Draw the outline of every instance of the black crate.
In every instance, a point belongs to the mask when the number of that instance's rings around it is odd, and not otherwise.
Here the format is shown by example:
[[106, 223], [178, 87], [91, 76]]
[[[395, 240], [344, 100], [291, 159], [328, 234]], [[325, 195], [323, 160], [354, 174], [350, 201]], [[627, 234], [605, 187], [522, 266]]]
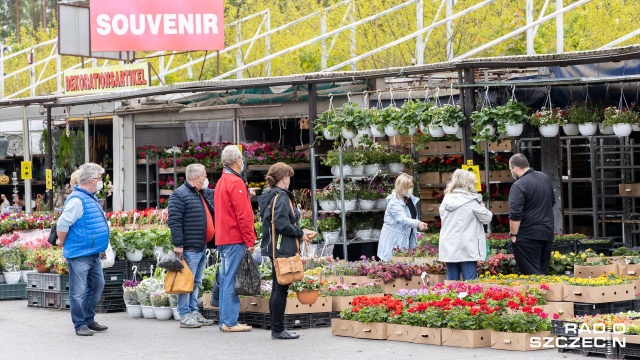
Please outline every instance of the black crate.
[[110, 285], [117, 286], [122, 286], [126, 277], [125, 273], [123, 272], [116, 272], [106, 271], [102, 274], [104, 274], [105, 286], [112, 286]]
[[610, 340], [599, 339], [597, 338], [592, 340], [599, 343], [597, 344], [604, 344], [604, 347], [582, 347], [583, 355], [588, 356], [592, 354], [598, 354], [605, 355], [606, 359], [616, 359], [618, 354], [618, 347], [613, 347], [613, 342]]
[[594, 315], [605, 314], [610, 313], [611, 306], [610, 303], [590, 304], [592, 303], [574, 303], [574, 316]]
[[[580, 322], [576, 322], [561, 320], [552, 320], [551, 334], [564, 337], [573, 337], [578, 336], [578, 332], [577, 328], [579, 327]], [[576, 330], [570, 329], [566, 329], [568, 328], [564, 325], [570, 323], [577, 324]]]
[[582, 353], [582, 349], [579, 347], [566, 347], [569, 345], [573, 345], [577, 338], [577, 345], [579, 345], [580, 339], [579, 337], [572, 337], [558, 336], [557, 338], [558, 350], [559, 353], [569, 352], [573, 352]]
[[145, 276], [151, 276], [152, 274], [151, 270], [153, 267], [154, 271], [158, 262], [154, 259], [150, 260], [143, 260], [138, 262], [126, 261], [127, 273], [127, 279], [133, 279], [133, 271], [132, 267], [135, 266], [137, 267], [136, 277], [139, 282]]
[[44, 292], [43, 299], [43, 307], [46, 308], [50, 308], [59, 309], [61, 305], [61, 293], [59, 292]]
[[217, 323], [219, 323], [220, 319], [219, 309], [203, 309], [202, 314], [206, 319], [212, 320]]
[[43, 307], [44, 299], [44, 292], [42, 291], [28, 291], [28, 306], [31, 307]]
[[124, 289], [122, 288], [122, 284], [118, 285], [108, 285], [110, 286], [105, 285], [102, 292], [101, 297], [107, 297], [111, 298], [114, 297], [118, 297], [123, 298]]
[[640, 359], [640, 344], [633, 344], [627, 343], [626, 342], [625, 347], [618, 347], [618, 353], [621, 358], [627, 359], [631, 358]]
[[328, 312], [324, 313], [313, 313], [309, 314], [309, 324], [310, 328], [330, 327], [331, 325], [331, 318], [332, 313]]
[[123, 289], [121, 285], [119, 286], [105, 286], [101, 295], [101, 297], [96, 308], [96, 312], [100, 313], [121, 312], [126, 310], [126, 306], [124, 302], [123, 295]]
[[334, 318], [340, 318], [340, 312], [334, 311], [336, 312], [333, 312], [330, 313], [331, 315], [332, 320]]
[[[593, 239], [577, 240], [576, 247], [576, 251], [582, 251], [590, 249], [597, 253], [602, 253], [606, 256], [609, 256], [611, 254], [611, 250], [614, 246], [614, 242], [612, 238], [591, 238]], [[587, 242], [590, 240], [598, 240], [601, 242], [591, 244]]]
[[609, 303], [610, 305], [610, 313], [614, 314], [616, 313], [632, 311], [634, 310], [635, 302], [635, 300], [630, 300], [628, 301], [622, 301]]
[[0, 300], [11, 299], [27, 299], [27, 283], [18, 283], [14, 284], [0, 284]]
[[260, 328], [264, 328], [265, 316], [265, 314], [261, 313], [249, 312], [245, 312], [244, 315], [244, 323], [251, 326]]
[[636, 311], [640, 311], [640, 297], [636, 297], [636, 299], [634, 301], [634, 309], [632, 310]]
[[116, 272], [120, 273], [127, 274], [128, 269], [127, 268], [127, 261], [123, 260], [115, 260], [113, 266], [112, 266], [108, 268], [103, 268], [103, 273], [110, 272]]

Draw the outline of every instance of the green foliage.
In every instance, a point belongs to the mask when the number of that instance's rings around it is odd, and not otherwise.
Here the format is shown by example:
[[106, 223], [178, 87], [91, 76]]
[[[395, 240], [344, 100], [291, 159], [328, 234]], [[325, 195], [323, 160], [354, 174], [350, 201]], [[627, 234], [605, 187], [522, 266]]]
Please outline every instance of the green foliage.
[[519, 311], [516, 311], [512, 313], [507, 313], [492, 317], [490, 321], [490, 326], [492, 330], [499, 332], [522, 333], [531, 333], [545, 331], [549, 331], [551, 328], [551, 322], [548, 318], [537, 315]]

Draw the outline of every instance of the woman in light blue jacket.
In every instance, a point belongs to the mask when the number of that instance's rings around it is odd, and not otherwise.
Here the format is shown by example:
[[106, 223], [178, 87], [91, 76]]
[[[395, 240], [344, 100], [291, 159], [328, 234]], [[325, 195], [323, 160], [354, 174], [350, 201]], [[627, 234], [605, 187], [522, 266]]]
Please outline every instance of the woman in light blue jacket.
[[418, 220], [417, 214], [418, 203], [419, 199], [413, 196], [413, 180], [409, 175], [402, 173], [397, 178], [395, 184], [395, 189], [387, 198], [387, 206], [384, 218], [384, 224], [380, 236], [377, 254], [378, 258], [384, 261], [390, 260], [393, 248], [410, 249], [416, 247], [416, 229], [427, 230], [427, 224]]

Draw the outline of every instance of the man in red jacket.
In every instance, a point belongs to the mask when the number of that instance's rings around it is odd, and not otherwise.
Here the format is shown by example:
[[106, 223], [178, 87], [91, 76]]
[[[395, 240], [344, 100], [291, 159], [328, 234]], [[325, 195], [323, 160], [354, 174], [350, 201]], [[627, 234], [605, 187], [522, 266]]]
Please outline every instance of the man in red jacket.
[[216, 237], [215, 242], [222, 259], [220, 270], [220, 292], [219, 296], [220, 322], [219, 326], [222, 332], [232, 332], [251, 331], [251, 326], [237, 323], [240, 309], [240, 301], [234, 290], [234, 278], [247, 248], [253, 254], [256, 238], [253, 212], [246, 182], [240, 173], [243, 171], [244, 166], [242, 154], [237, 145], [229, 145], [222, 150], [221, 161], [224, 166], [223, 173], [215, 188], [214, 205], [216, 212], [215, 221]]

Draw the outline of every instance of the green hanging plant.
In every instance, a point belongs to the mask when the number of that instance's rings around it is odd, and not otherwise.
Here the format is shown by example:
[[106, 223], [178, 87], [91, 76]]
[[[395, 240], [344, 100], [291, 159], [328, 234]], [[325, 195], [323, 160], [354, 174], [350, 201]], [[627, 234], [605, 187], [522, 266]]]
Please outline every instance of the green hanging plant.
[[58, 159], [58, 167], [65, 169], [69, 164], [69, 160], [71, 155], [71, 142], [69, 137], [67, 136], [66, 131], [62, 131], [59, 142]]

